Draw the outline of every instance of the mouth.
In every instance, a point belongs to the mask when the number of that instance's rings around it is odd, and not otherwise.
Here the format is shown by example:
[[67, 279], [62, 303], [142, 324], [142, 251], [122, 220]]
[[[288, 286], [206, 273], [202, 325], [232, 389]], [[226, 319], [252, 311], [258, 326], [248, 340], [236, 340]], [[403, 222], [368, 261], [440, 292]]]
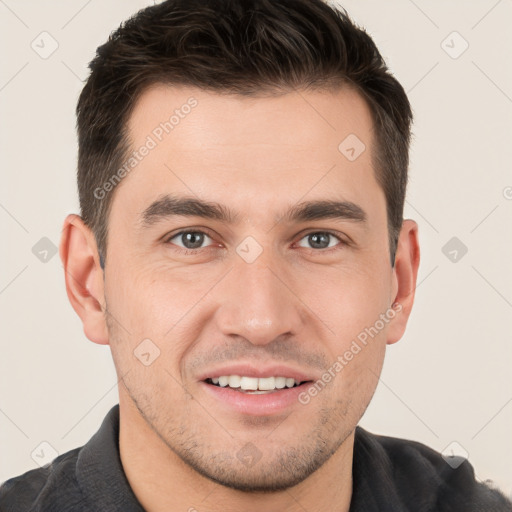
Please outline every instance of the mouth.
[[283, 414], [300, 405], [299, 397], [313, 381], [309, 380], [303, 381], [288, 377], [252, 377], [236, 375], [224, 375], [217, 377], [210, 377], [202, 380], [201, 384], [207, 396], [227, 412], [231, 411], [247, 416], [268, 416]]
[[315, 380], [314, 374], [290, 365], [266, 363], [261, 363], [257, 366], [245, 360], [205, 371], [197, 377], [200, 387], [205, 394], [205, 405], [209, 400], [213, 408], [219, 407], [228, 414], [233, 412], [247, 416], [268, 416], [285, 414], [297, 407], [302, 407], [300, 397]]
[[300, 381], [290, 377], [279, 376], [263, 377], [254, 377], [235, 375], [223, 375], [223, 376], [208, 378], [204, 380], [205, 383], [220, 388], [227, 388], [241, 393], [253, 395], [278, 393], [286, 390], [299, 387], [313, 381], [305, 380]]

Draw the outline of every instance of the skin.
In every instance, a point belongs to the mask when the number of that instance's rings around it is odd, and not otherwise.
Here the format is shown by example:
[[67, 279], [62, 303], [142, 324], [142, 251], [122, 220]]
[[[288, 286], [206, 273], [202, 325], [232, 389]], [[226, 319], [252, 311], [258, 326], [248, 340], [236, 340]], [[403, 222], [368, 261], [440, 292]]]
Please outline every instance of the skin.
[[[351, 497], [354, 430], [374, 394], [387, 346], [402, 338], [413, 303], [419, 259], [417, 224], [411, 220], [403, 221], [394, 268], [390, 263], [385, 195], [377, 183], [371, 157], [374, 143], [371, 113], [359, 94], [347, 88], [333, 92], [293, 92], [279, 97], [251, 98], [221, 95], [192, 88], [158, 85], [142, 93], [128, 123], [133, 149], [141, 146], [155, 127], [193, 96], [199, 104], [116, 186], [109, 223], [108, 247], [105, 270], [101, 269], [93, 233], [76, 214], [65, 219], [60, 252], [66, 272], [67, 293], [90, 341], [110, 345], [119, 381], [121, 461], [133, 491], [146, 510], [153, 512], [174, 510], [221, 511], [348, 511]], [[317, 379], [343, 354], [362, 330], [373, 325], [396, 302], [401, 310], [307, 405], [294, 403], [283, 412], [254, 416], [235, 411], [206, 392], [198, 376], [221, 362], [284, 363]], [[171, 217], [142, 228], [141, 213], [163, 193], [219, 202], [241, 215], [237, 224], [195, 217]], [[280, 220], [284, 212], [299, 201], [320, 199], [352, 201], [366, 212], [366, 222], [332, 219], [292, 223]], [[171, 236], [183, 229], [206, 231], [202, 247], [187, 255], [179, 252], [187, 240]], [[350, 133], [365, 143], [366, 150], [352, 163], [337, 148]], [[148, 367], [134, 357], [134, 349], [148, 337], [161, 353]], [[254, 238], [264, 251], [249, 265], [235, 250], [248, 235]], [[250, 442], [261, 457], [254, 465], [242, 465], [236, 454]], [[308, 235], [329, 230], [341, 236], [328, 238], [328, 250], [313, 245]]]

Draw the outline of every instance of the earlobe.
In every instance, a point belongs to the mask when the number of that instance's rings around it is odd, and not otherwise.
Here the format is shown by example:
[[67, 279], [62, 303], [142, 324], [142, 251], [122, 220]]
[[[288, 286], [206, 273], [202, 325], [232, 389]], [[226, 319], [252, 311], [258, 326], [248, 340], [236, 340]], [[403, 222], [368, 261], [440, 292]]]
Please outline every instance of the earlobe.
[[95, 238], [91, 230], [78, 215], [71, 214], [66, 217], [63, 227], [60, 244], [59, 253], [65, 272], [65, 279], [67, 295], [73, 308], [82, 321], [85, 335], [92, 341], [99, 344], [108, 344], [108, 332], [104, 312], [105, 301], [104, 296], [103, 272], [100, 266]]
[[420, 254], [418, 236], [418, 224], [412, 220], [408, 219], [403, 222], [397, 246], [395, 264], [393, 272], [393, 294], [391, 303], [397, 303], [400, 307], [394, 308], [397, 312], [389, 328], [388, 333], [387, 343], [392, 344], [399, 340], [403, 335], [413, 306], [416, 286], [417, 276], [420, 259]]

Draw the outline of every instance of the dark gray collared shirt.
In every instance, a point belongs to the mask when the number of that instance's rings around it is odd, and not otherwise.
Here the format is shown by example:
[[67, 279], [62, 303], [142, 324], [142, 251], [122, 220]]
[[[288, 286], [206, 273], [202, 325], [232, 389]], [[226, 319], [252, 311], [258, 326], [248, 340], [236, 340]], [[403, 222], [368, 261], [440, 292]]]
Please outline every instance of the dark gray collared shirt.
[[[422, 444], [401, 439], [374, 435], [357, 426], [355, 437], [353, 471], [353, 493], [350, 512], [406, 512], [512, 512], [512, 505], [502, 494], [475, 481], [473, 469], [466, 460], [454, 470], [440, 454]], [[6, 481], [0, 488], [0, 512], [145, 512], [133, 493], [123, 471], [119, 453], [119, 404], [110, 410], [96, 434], [84, 446], [62, 454], [45, 467], [32, 470]]]

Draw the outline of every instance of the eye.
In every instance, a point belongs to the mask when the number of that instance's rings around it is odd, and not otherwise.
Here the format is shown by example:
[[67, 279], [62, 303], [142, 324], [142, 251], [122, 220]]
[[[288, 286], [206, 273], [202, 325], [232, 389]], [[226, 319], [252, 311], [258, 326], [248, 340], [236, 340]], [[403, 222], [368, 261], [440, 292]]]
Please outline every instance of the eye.
[[321, 249], [320, 250], [332, 248], [338, 244], [330, 242], [341, 242], [341, 245], [345, 245], [345, 243], [340, 237], [333, 233], [329, 232], [321, 231], [316, 232], [312, 232], [303, 237], [299, 242], [299, 246], [306, 247], [301, 244], [302, 240], [306, 240], [306, 243], [310, 244], [310, 247], [305, 248]]
[[[201, 252], [204, 249], [208, 249], [209, 246], [202, 246], [209, 239], [211, 243], [213, 240], [208, 234], [200, 230], [183, 230], [167, 238], [164, 242], [176, 246], [176, 250], [185, 254], [192, 254]], [[334, 248], [338, 245], [340, 246], [349, 245], [340, 236], [332, 232], [326, 231], [315, 231], [307, 234], [300, 239], [298, 245], [307, 249], [312, 249], [316, 252], [330, 252], [329, 249], [337, 250]], [[310, 245], [303, 245], [304, 242]]]
[[166, 243], [172, 243], [170, 242], [176, 239], [178, 242], [171, 242], [184, 250], [196, 250], [205, 248], [202, 246], [206, 239], [213, 240], [206, 233], [197, 230], [195, 231], [189, 230], [191, 231], [183, 231], [179, 232], [168, 238], [167, 237]]

